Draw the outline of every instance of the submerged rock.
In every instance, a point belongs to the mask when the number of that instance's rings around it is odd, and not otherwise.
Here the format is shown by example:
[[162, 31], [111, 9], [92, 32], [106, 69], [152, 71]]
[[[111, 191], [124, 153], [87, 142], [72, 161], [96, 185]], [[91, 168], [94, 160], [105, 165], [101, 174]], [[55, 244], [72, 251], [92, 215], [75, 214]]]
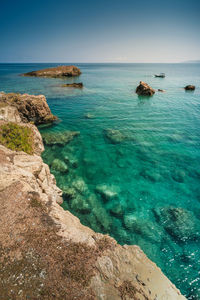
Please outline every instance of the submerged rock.
[[84, 116], [85, 119], [94, 119], [96, 117], [94, 115], [90, 113], [86, 113]]
[[108, 186], [104, 184], [100, 185], [99, 184], [96, 188], [96, 192], [100, 194], [103, 199], [107, 201], [112, 200], [118, 197], [118, 194], [116, 190], [116, 187], [110, 186]]
[[138, 87], [136, 88], [136, 92], [138, 95], [145, 96], [152, 96], [155, 92], [156, 91], [152, 88], [146, 83], [142, 81], [140, 81], [140, 83]]
[[56, 158], [57, 159], [54, 159], [51, 165], [51, 169], [57, 171], [61, 173], [65, 173], [68, 172], [68, 168], [66, 164], [62, 161]]
[[153, 182], [157, 182], [161, 180], [162, 178], [162, 176], [158, 173], [156, 173], [152, 168], [152, 171], [150, 171], [145, 169], [141, 171], [140, 174], [142, 176], [146, 179], [151, 181]]
[[191, 212], [179, 207], [178, 208], [169, 206], [171, 207], [166, 207], [158, 209], [154, 209], [154, 213], [156, 217], [157, 220], [172, 237], [179, 241], [184, 242], [188, 240], [195, 240], [200, 237], [200, 223]]
[[160, 232], [156, 229], [154, 232], [154, 227], [153, 223], [147, 221], [139, 218], [136, 216], [132, 214], [130, 214], [124, 216], [124, 224], [126, 228], [127, 229], [134, 233], [139, 235], [146, 239], [148, 239], [152, 241], [157, 242], [160, 237]]
[[33, 71], [26, 73], [22, 74], [22, 76], [26, 76], [43, 77], [60, 78], [64, 77], [68, 77], [77, 76], [81, 74], [81, 73], [80, 69], [75, 66], [71, 65], [73, 66], [59, 66], [51, 68], [42, 69], [42, 70]]
[[71, 209], [77, 212], [77, 211], [83, 214], [89, 214], [91, 212], [91, 208], [87, 202], [86, 199], [85, 199], [79, 195], [73, 198], [72, 199], [70, 203]]
[[173, 180], [177, 181], [175, 182], [183, 183], [185, 179], [186, 173], [182, 170], [175, 170], [173, 174], [172, 175]]
[[71, 187], [67, 186], [63, 186], [61, 187], [63, 194], [63, 196], [68, 199], [71, 199], [76, 197], [77, 193], [75, 189]]
[[83, 88], [83, 83], [81, 82], [79, 83], [69, 83], [61, 85], [61, 87], [66, 87], [79, 88]]
[[113, 204], [110, 209], [110, 213], [115, 216], [119, 218], [121, 218], [124, 212], [124, 208], [122, 204], [119, 202], [117, 202]]
[[195, 86], [193, 85], [187, 85], [186, 87], [185, 85], [185, 90], [195, 90]]
[[42, 133], [42, 137], [44, 142], [44, 144], [49, 145], [60, 145], [62, 146], [70, 142], [74, 137], [79, 135], [80, 133], [81, 132], [73, 131], [64, 131], [62, 132], [48, 132]]
[[123, 142], [125, 139], [126, 141], [126, 136], [119, 131], [120, 130], [110, 129], [106, 129], [105, 131], [104, 129], [104, 134], [107, 139], [112, 143], [115, 144]]
[[88, 190], [88, 188], [85, 182], [82, 178], [79, 178], [77, 179], [72, 182], [72, 186], [81, 194], [83, 194], [87, 192]]

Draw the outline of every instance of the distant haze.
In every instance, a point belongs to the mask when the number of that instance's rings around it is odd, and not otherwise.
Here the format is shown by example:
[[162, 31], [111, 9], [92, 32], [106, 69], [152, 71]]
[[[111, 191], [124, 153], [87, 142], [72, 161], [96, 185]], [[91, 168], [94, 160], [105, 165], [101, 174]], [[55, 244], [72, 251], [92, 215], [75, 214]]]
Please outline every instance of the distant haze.
[[0, 9], [1, 13], [0, 24], [0, 62], [125, 62], [181, 62], [193, 60], [200, 60], [200, 0], [194, 0], [145, 0], [141, 1], [129, 0], [78, 0], [74, 1], [62, 0], [17, 0], [1, 1]]

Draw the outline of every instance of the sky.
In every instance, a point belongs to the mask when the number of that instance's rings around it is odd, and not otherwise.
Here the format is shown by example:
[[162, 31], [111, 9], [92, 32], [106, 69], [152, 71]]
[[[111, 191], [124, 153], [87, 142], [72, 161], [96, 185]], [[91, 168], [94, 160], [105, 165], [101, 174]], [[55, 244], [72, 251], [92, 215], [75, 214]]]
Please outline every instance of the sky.
[[165, 63], [172, 62], [179, 62], [191, 60], [200, 60], [200, 0], [123, 0], [24, 0], [0, 0], [0, 62], [84, 62], [100, 62], [120, 62], [124, 63], [133, 62]]

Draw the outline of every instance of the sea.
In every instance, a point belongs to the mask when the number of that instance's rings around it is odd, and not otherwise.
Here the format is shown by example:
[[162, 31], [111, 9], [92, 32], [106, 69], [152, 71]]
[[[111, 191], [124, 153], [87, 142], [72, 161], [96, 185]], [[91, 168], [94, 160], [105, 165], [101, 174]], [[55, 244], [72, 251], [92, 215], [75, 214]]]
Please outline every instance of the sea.
[[[161, 64], [91, 64], [73, 63], [83, 71], [79, 77], [62, 79], [23, 77], [18, 75], [27, 72], [55, 66], [62, 64], [23, 63], [25, 64], [0, 64], [0, 91], [45, 95], [52, 112], [59, 120], [51, 126], [39, 126], [42, 135], [51, 134], [52, 138], [67, 134], [71, 131], [78, 133], [69, 143], [45, 145], [45, 150], [42, 155], [45, 162], [49, 165], [58, 185], [64, 192], [63, 208], [70, 211], [80, 219], [81, 223], [90, 227], [97, 232], [108, 234], [116, 239], [119, 244], [139, 245], [146, 255], [159, 266], [164, 273], [188, 299], [200, 299], [200, 64], [193, 63]], [[134, 92], [141, 80], [147, 83], [157, 91], [152, 97], [141, 97]], [[83, 89], [61, 87], [63, 83], [83, 82]], [[184, 87], [190, 83], [196, 86], [195, 91], [185, 91]], [[153, 75], [162, 72], [166, 74], [166, 78], [157, 78]], [[165, 92], [157, 92], [161, 88]]]

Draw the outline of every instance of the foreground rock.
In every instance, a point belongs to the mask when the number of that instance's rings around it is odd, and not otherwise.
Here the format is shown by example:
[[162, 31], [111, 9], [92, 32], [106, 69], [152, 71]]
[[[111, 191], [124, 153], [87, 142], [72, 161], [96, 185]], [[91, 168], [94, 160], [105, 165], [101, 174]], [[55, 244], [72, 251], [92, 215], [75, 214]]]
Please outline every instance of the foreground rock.
[[62, 87], [66, 87], [79, 88], [83, 88], [83, 83], [81, 82], [82, 83], [77, 83], [63, 84]]
[[59, 66], [51, 68], [44, 69], [30, 72], [22, 74], [24, 76], [44, 77], [59, 78], [66, 77], [79, 76], [81, 73], [80, 69], [75, 66], [71, 65], [73, 66]]
[[195, 86], [193, 85], [187, 85], [186, 87], [185, 85], [185, 90], [195, 90]]
[[140, 81], [140, 83], [138, 87], [136, 88], [136, 92], [138, 95], [145, 96], [152, 96], [155, 92], [156, 91], [152, 88], [146, 83], [142, 81]]
[[26, 123], [28, 122], [32, 122], [37, 125], [41, 124], [50, 123], [58, 119], [51, 112], [46, 100], [45, 96], [41, 95], [36, 96], [27, 94], [9, 93], [7, 94], [1, 91], [0, 96], [0, 119], [3, 120], [13, 122], [22, 122]]

